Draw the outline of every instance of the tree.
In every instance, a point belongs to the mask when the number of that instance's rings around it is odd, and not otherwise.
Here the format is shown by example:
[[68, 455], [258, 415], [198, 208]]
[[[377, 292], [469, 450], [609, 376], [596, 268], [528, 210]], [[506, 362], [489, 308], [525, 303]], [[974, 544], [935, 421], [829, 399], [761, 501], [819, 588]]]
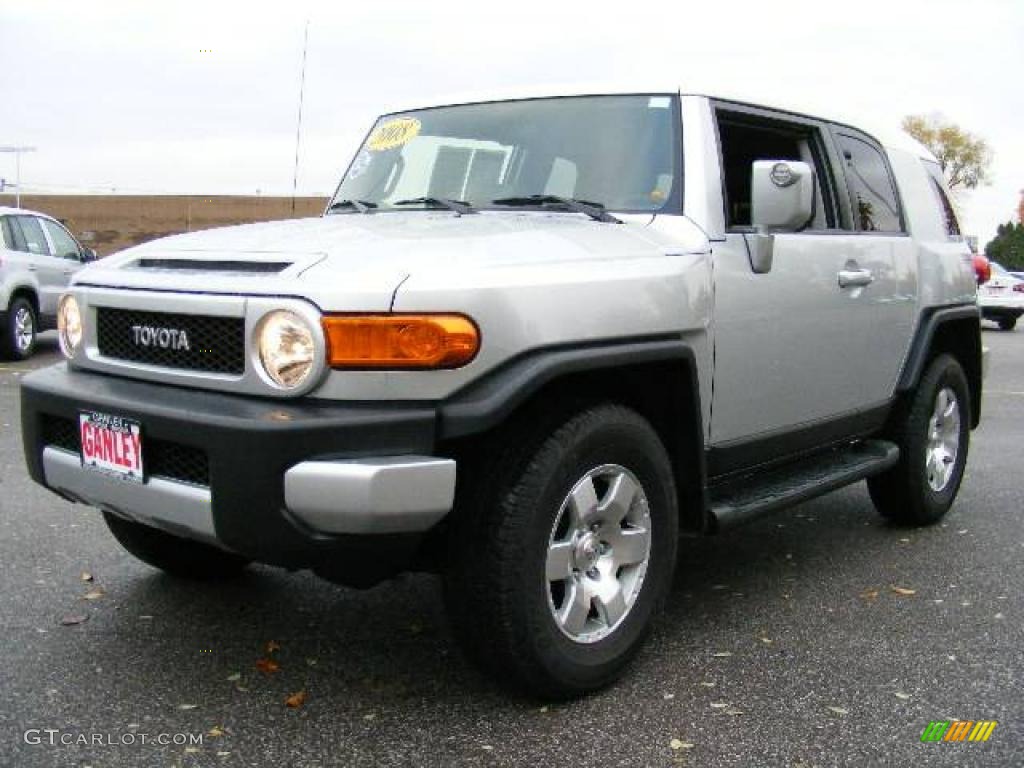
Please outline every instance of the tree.
[[1007, 269], [1012, 270], [1024, 270], [1024, 223], [1008, 222], [998, 226], [996, 237], [987, 244], [985, 248], [986, 256], [993, 261], [997, 262]]
[[903, 129], [929, 149], [939, 161], [946, 178], [950, 190], [971, 189], [988, 182], [992, 153], [987, 142], [939, 116], [908, 115], [903, 121]]

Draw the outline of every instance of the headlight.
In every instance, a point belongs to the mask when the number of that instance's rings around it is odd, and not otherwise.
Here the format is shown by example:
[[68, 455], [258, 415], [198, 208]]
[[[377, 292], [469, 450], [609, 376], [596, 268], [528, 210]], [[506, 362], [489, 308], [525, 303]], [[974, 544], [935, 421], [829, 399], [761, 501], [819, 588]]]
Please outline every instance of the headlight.
[[316, 345], [312, 330], [308, 323], [296, 313], [284, 309], [268, 313], [260, 322], [257, 331], [259, 358], [265, 373], [275, 384], [283, 389], [295, 389], [304, 383], [316, 366]]
[[73, 357], [82, 340], [83, 333], [82, 320], [77, 300], [71, 294], [66, 294], [60, 298], [57, 315], [60, 346], [65, 356], [69, 358]]

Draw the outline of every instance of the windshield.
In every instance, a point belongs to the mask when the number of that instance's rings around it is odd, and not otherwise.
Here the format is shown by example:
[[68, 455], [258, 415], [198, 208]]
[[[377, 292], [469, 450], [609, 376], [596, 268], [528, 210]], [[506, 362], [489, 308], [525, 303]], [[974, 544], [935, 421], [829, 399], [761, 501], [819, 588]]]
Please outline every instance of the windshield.
[[552, 198], [573, 199], [624, 212], [681, 211], [678, 115], [675, 97], [664, 95], [573, 97], [485, 103], [426, 109], [385, 116], [378, 120], [350, 166], [332, 202], [334, 212], [351, 212], [364, 205], [374, 209], [425, 207], [440, 200], [465, 202], [476, 209], [552, 204]]

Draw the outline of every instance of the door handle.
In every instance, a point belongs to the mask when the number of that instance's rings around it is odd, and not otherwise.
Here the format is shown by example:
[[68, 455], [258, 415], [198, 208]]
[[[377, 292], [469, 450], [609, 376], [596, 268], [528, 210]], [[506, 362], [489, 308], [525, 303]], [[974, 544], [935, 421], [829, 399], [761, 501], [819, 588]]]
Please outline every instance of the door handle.
[[838, 274], [838, 284], [840, 288], [866, 286], [873, 282], [874, 278], [870, 270], [864, 269], [852, 269], [848, 270], [841, 270]]

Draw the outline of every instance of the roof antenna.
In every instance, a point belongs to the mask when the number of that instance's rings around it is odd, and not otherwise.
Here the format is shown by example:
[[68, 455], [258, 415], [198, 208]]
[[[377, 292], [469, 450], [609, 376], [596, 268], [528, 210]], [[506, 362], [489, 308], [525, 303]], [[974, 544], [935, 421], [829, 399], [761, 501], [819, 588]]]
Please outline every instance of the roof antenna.
[[299, 159], [302, 117], [304, 94], [304, 86], [308, 40], [309, 21], [307, 17], [305, 24], [299, 98], [296, 132], [295, 147], [295, 153], [293, 175], [293, 189], [291, 205], [291, 212], [294, 217], [296, 211], [297, 180]]

